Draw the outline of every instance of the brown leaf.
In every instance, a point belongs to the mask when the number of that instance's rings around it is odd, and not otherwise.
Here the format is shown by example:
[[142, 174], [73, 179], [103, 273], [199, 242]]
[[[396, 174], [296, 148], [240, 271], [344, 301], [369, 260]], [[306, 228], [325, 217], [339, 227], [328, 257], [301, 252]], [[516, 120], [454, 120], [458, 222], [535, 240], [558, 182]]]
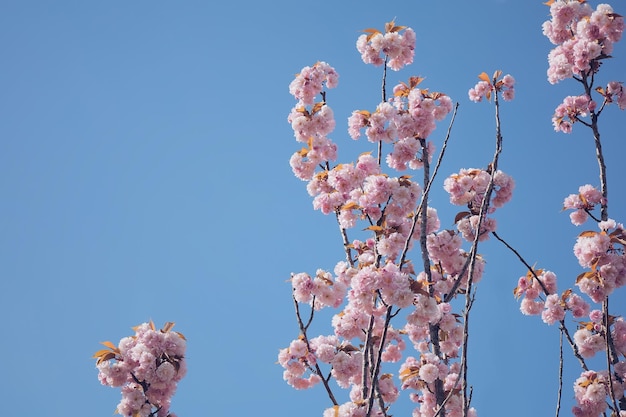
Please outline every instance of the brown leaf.
[[104, 341], [106, 342], [101, 342], [101, 344], [111, 349], [116, 351], [118, 350], [117, 346], [113, 344], [113, 343], [109, 341]]
[[455, 224], [459, 222], [461, 220], [471, 215], [472, 214], [468, 211], [461, 211], [463, 212], [459, 212], [455, 217], [454, 222]]
[[598, 232], [592, 231], [583, 231], [577, 236], [580, 237], [591, 237], [595, 236]]
[[161, 332], [166, 333], [168, 332], [174, 327], [175, 323], [173, 322], [166, 322], [162, 329], [161, 328]]
[[345, 204], [339, 209], [342, 210], [342, 211], [345, 210], [360, 209], [361, 208], [356, 202], [352, 201], [350, 202]]
[[483, 81], [490, 83], [491, 83], [491, 79], [489, 77], [486, 73], [487, 72], [482, 72], [482, 73], [478, 75], [478, 78]]

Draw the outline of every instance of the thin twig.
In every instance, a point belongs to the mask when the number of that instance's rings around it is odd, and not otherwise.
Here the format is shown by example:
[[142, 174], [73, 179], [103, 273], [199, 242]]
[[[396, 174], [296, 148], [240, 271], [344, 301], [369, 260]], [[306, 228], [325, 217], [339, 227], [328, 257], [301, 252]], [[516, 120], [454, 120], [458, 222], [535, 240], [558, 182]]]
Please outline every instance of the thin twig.
[[[402, 269], [405, 261], [417, 222], [424, 211], [423, 207], [425, 203], [425, 195], [427, 196], [437, 174], [443, 159], [451, 133], [452, 127], [454, 123], [459, 105], [458, 101], [454, 108], [454, 109], [450, 124], [449, 124], [445, 138], [432, 175], [423, 191], [420, 203], [417, 209], [415, 210], [410, 230], [404, 244], [404, 246], [400, 257], [399, 268]], [[423, 217], [422, 221], [427, 221], [427, 215]]]
[[369, 393], [368, 402], [368, 407], [366, 417], [370, 417], [373, 410], [374, 399], [375, 395], [374, 395], [376, 383], [373, 381], [378, 381], [378, 377], [382, 360], [382, 354], [383, 350], [386, 340], [387, 333], [390, 323], [392, 311], [392, 307], [390, 305], [387, 309], [386, 314], [385, 321], [381, 338], [378, 348], [377, 355], [372, 374], [372, 382]]
[[[519, 253], [517, 250], [516, 250], [502, 238], [494, 231], [492, 234], [498, 240], [502, 243], [517, 256], [517, 257], [524, 265], [532, 275], [535, 280], [539, 283], [543, 291], [546, 296], [550, 294], [543, 282], [539, 279], [534, 270]], [[564, 334], [569, 344], [572, 349], [574, 355], [578, 360], [582, 368], [586, 371], [589, 370], [584, 359], [580, 353], [577, 346], [571, 336], [565, 324], [565, 320], [562, 319], [559, 321], [561, 330]]]
[[605, 334], [605, 345], [606, 357], [609, 395], [613, 404], [613, 410], [616, 415], [618, 415], [620, 410], [616, 400], [613, 383], [613, 373], [612, 369], [614, 364], [619, 360], [613, 356], [614, 344], [613, 346], [612, 337], [610, 331], [610, 318], [608, 312], [608, 296], [606, 296], [602, 304], [603, 314], [603, 323]]
[[559, 384], [557, 398], [556, 413], [556, 417], [559, 417], [561, 404], [561, 400], [563, 384], [563, 366], [564, 362], [563, 355], [563, 332], [562, 329], [560, 333], [559, 358]]
[[[301, 318], [299, 304], [294, 296], [293, 298], [296, 314], [297, 319], [303, 339], [307, 347], [307, 351], [311, 352], [311, 349], [307, 334], [307, 330], [308, 326], [312, 320], [313, 316], [313, 306], [312, 309], [311, 316], [306, 326], [304, 324]], [[334, 405], [338, 405], [338, 402], [336, 400], [331, 388], [328, 383], [327, 379], [323, 377], [323, 374], [319, 365], [316, 360], [314, 367], [315, 373], [320, 377], [330, 399]], [[307, 365], [311, 366], [310, 364]]]

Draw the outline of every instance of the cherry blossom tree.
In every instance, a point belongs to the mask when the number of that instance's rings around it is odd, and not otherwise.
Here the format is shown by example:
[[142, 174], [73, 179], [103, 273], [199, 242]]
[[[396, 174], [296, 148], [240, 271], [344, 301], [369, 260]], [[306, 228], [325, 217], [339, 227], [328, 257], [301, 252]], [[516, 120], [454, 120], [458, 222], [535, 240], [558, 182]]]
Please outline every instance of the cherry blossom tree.
[[[624, 110], [626, 99], [621, 82], [611, 81], [604, 87], [596, 87], [596, 75], [624, 30], [624, 19], [604, 3], [593, 9], [585, 0], [548, 2], [551, 18], [542, 28], [555, 47], [549, 54], [548, 80], [551, 84], [572, 78], [582, 86], [582, 95], [567, 97], [553, 114], [554, 130], [570, 133], [576, 122], [592, 130], [601, 179], [600, 190], [586, 184], [564, 200], [564, 208], [572, 210], [571, 223], [596, 222], [598, 230], [581, 232], [573, 250], [581, 266], [588, 269], [575, 282], [582, 296], [569, 289], [559, 292], [555, 273], [530, 266], [519, 252], [497, 233], [496, 211], [510, 200], [515, 181], [498, 168], [503, 145], [500, 100], [514, 100], [516, 80], [510, 75], [482, 73], [468, 95], [473, 102], [488, 101], [495, 110], [494, 154], [482, 168], [461, 169], [442, 182], [452, 204], [465, 207], [455, 216], [456, 229], [444, 230], [429, 196], [450, 139], [458, 106], [445, 94], [422, 87], [423, 78], [413, 76], [387, 90], [387, 70], [399, 71], [414, 61], [415, 31], [389, 21], [383, 30], [367, 29], [355, 43], [364, 63], [382, 67], [381, 101], [374, 109], [354, 111], [348, 120], [348, 134], [353, 140], [366, 139], [370, 148], [351, 162], [337, 163], [339, 146], [328, 137], [337, 127], [326, 90], [337, 87], [339, 76], [334, 68], [323, 61], [303, 68], [288, 88], [297, 101], [287, 118], [301, 147], [289, 160], [295, 176], [306, 182], [315, 209], [336, 218], [346, 258], [338, 262], [333, 271], [302, 272], [291, 274], [292, 295], [299, 335], [277, 355], [286, 382], [298, 390], [322, 384], [331, 402], [323, 417], [391, 416], [391, 406], [405, 390], [416, 405], [413, 416], [475, 416], [467, 371], [470, 312], [475, 301], [474, 290], [485, 270], [485, 258], [479, 252], [480, 242], [495, 236], [522, 262], [527, 271], [514, 290], [523, 314], [540, 315], [546, 324], [559, 323], [560, 333], [568, 342], [583, 371], [573, 388], [577, 403], [572, 412], [578, 416], [625, 415], [626, 327], [622, 318], [609, 313], [609, 294], [626, 283], [625, 228], [608, 216], [607, 182], [598, 121], [604, 109], [612, 103]], [[328, 334], [313, 335], [310, 327], [320, 309], [336, 309]], [[585, 359], [599, 352], [606, 352], [606, 370], [590, 370]], [[589, 317], [575, 332], [568, 330], [567, 314], [574, 319]], [[447, 132], [435, 139], [436, 126], [449, 117]], [[348, 401], [339, 401], [338, 389], [349, 390]], [[408, 257], [411, 249], [422, 255], [413, 260]], [[389, 372], [393, 363], [399, 364], [397, 372]], [[558, 390], [557, 416], [561, 410]], [[599, 306], [594, 310], [587, 299]]]

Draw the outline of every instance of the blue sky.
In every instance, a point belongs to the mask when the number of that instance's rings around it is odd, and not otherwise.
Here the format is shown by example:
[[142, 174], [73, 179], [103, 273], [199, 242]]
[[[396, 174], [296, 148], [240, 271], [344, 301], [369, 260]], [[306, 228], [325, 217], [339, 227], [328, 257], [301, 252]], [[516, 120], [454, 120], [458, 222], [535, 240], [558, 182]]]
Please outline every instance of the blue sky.
[[[360, 31], [392, 20], [415, 29], [417, 36], [415, 64], [390, 76], [390, 83], [421, 74], [426, 88], [445, 92], [461, 104], [440, 182], [431, 199], [446, 227], [451, 227], [457, 209], [449, 205], [441, 186], [444, 177], [463, 168], [486, 166], [493, 152], [493, 109], [488, 103], [473, 104], [466, 97], [480, 72], [501, 69], [517, 78], [517, 99], [502, 106], [504, 149], [500, 167], [517, 179], [513, 200], [497, 212], [500, 234], [518, 248], [529, 262], [556, 272], [563, 291], [581, 271], [571, 250], [579, 231], [560, 210], [563, 198], [585, 183], [599, 185], [590, 132], [578, 125], [570, 136], [554, 133], [549, 117], [565, 95], [581, 93], [574, 81], [551, 87], [545, 78], [550, 43], [541, 35], [541, 23], [548, 18], [548, 8], [539, 2], [492, 0], [465, 2], [380, 1], [295, 3], [284, 1], [173, 2], [136, 0], [100, 2], [4, 1], [0, 7], [0, 115], [0, 310], [5, 340], [0, 347], [4, 415], [111, 416], [119, 399], [119, 391], [100, 385], [91, 355], [105, 339], [117, 342], [132, 326], [151, 319], [158, 325], [171, 320], [188, 338], [188, 375], [181, 383], [172, 408], [180, 417], [205, 415], [318, 416], [330, 405], [320, 388], [300, 393], [285, 384], [275, 354], [298, 334], [287, 281], [291, 273], [332, 267], [342, 257], [341, 242], [334, 219], [313, 211], [304, 183], [293, 177], [287, 160], [298, 147], [286, 119], [294, 103], [287, 86], [302, 67], [324, 59], [340, 72], [339, 86], [327, 96], [338, 122], [332, 139], [339, 144], [339, 160], [349, 162], [369, 147], [365, 142], [351, 142], [344, 123], [353, 109], [374, 109], [378, 101], [381, 69], [363, 65], [354, 46]], [[558, 355], [558, 329], [521, 315], [511, 292], [524, 269], [498, 242], [487, 242], [481, 249], [488, 263], [473, 312], [470, 368], [476, 408], [482, 416], [552, 415], [556, 398]], [[600, 121], [609, 171], [610, 214], [618, 220], [626, 205], [621, 175], [624, 113], [609, 107]], [[603, 69], [600, 79], [626, 81], [623, 42]], [[572, 403], [571, 382], [580, 369], [569, 359], [563, 405], [567, 416]], [[394, 408], [393, 415], [408, 415], [412, 407], [405, 395]], [[613, 297], [614, 314], [624, 314], [624, 292]], [[432, 137], [440, 143], [447, 125], [445, 121]], [[320, 321], [320, 333], [332, 331]]]

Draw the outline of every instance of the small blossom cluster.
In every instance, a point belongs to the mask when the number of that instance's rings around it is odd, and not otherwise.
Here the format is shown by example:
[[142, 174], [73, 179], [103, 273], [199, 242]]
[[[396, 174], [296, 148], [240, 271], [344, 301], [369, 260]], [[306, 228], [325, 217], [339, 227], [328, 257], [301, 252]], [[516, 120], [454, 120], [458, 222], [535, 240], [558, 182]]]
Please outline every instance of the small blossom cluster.
[[163, 329], [157, 331], [151, 321], [135, 327], [135, 335], [121, 339], [117, 347], [109, 342], [102, 343], [109, 348], [98, 351], [94, 356], [97, 360], [98, 377], [101, 383], [113, 387], [121, 387], [122, 399], [117, 407], [117, 413], [123, 416], [142, 417], [175, 417], [175, 414], [169, 412], [170, 404], [178, 383], [186, 373], [186, 363], [184, 357], [186, 346], [186, 342], [182, 334], [171, 330], [173, 323], [167, 323]]
[[291, 111], [288, 117], [288, 121], [292, 127], [296, 140], [307, 145], [291, 156], [290, 164], [295, 175], [302, 180], [309, 180], [313, 177], [316, 167], [326, 161], [336, 160], [337, 146], [326, 136], [334, 130], [335, 124], [334, 116], [331, 108], [323, 101], [315, 103], [315, 97], [323, 92], [324, 84], [328, 88], [335, 88], [338, 82], [338, 74], [331, 66], [324, 62], [319, 62], [311, 67], [304, 67], [289, 86], [290, 93], [299, 101]]
[[513, 100], [515, 93], [514, 84], [515, 86], [515, 79], [509, 74], [506, 75], [499, 80], [496, 79], [501, 75], [498, 70], [494, 75], [493, 79], [489, 79], [485, 72], [479, 75], [480, 80], [475, 86], [469, 90], [468, 94], [471, 101], [478, 102], [482, 101], [483, 98], [490, 100], [492, 92], [501, 92], [504, 100], [509, 101]]
[[435, 394], [436, 390], [435, 385], [436, 381], [441, 381], [447, 401], [445, 405], [446, 416], [460, 416], [477, 417], [476, 409], [470, 408], [465, 415], [460, 386], [460, 363], [456, 362], [449, 365], [432, 353], [423, 353], [419, 360], [409, 356], [400, 368], [400, 375], [403, 389], [412, 389], [418, 392], [410, 396], [413, 402], [419, 403], [412, 416], [425, 417], [434, 417], [439, 408]]
[[[460, 288], [464, 289], [467, 283], [468, 275], [468, 264], [469, 254], [461, 248], [462, 242], [460, 235], [451, 230], [443, 230], [439, 232], [427, 234], [427, 246], [430, 256], [436, 267], [431, 273], [431, 284], [433, 291], [435, 297], [443, 298], [450, 293], [455, 282], [460, 278]], [[484, 261], [481, 257], [477, 257], [475, 264], [472, 279], [475, 284], [481, 280], [484, 267]], [[424, 286], [428, 282], [425, 276], [418, 274], [418, 280], [423, 279]]]
[[388, 67], [396, 71], [400, 70], [404, 66], [413, 63], [415, 44], [416, 38], [415, 33], [412, 29], [402, 26], [396, 26], [393, 21], [386, 24], [384, 34], [376, 29], [369, 29], [364, 32], [368, 33], [360, 36], [357, 40], [356, 46], [364, 63], [379, 66], [386, 62]]
[[[598, 371], [589, 370], [581, 373], [581, 376], [574, 382], [574, 392], [577, 405], [572, 408], [573, 415], [577, 417], [594, 417], [604, 414], [607, 407], [607, 396], [612, 386], [615, 399], [619, 403], [624, 396], [624, 390], [625, 386], [623, 376], [619, 379], [614, 377], [610, 377], [606, 371]], [[615, 365], [615, 370], [623, 375], [626, 368], [624, 361]], [[626, 415], [622, 410], [618, 416]]]
[[278, 363], [284, 368], [283, 377], [287, 383], [296, 389], [307, 389], [319, 383], [322, 380], [313, 368], [317, 362], [315, 355], [310, 350], [306, 342], [300, 338], [295, 340], [290, 343], [289, 347], [279, 350]]
[[[450, 203], [457, 205], [467, 205], [469, 212], [464, 212], [457, 214], [457, 228], [466, 240], [473, 241], [478, 229], [479, 215], [481, 206], [491, 181], [491, 174], [490, 170], [474, 169], [461, 169], [459, 173], [449, 176], [444, 182], [444, 188], [450, 195]], [[493, 176], [493, 191], [489, 208], [486, 214], [490, 214], [508, 202], [511, 198], [515, 184], [513, 178], [498, 169]], [[496, 220], [485, 216], [480, 227], [479, 240], [486, 240], [491, 232], [496, 230]]]
[[393, 169], [400, 171], [410, 168], [415, 169], [421, 168], [426, 157], [430, 161], [434, 152], [434, 145], [430, 141], [424, 144], [421, 140], [429, 137], [436, 127], [436, 121], [441, 121], [452, 111], [452, 101], [447, 95], [440, 93], [431, 93], [416, 87], [423, 80], [418, 77], [412, 77], [408, 84], [400, 83], [394, 87], [394, 97], [378, 105], [376, 111], [372, 113], [364, 110], [354, 111], [348, 120], [348, 131], [353, 140], [361, 138], [361, 129], [365, 129], [367, 140], [374, 143], [383, 142], [393, 144], [393, 149], [386, 159], [387, 164]]
[[582, 267], [591, 269], [578, 276], [576, 284], [582, 292], [586, 294], [596, 303], [601, 302], [616, 289], [626, 284], [626, 256], [624, 246], [626, 232], [621, 224], [617, 224], [614, 220], [609, 219], [598, 224], [601, 232], [587, 231], [580, 234], [574, 246], [574, 253]]
[[626, 92], [622, 82], [613, 81], [608, 83], [606, 90], [603, 95], [608, 103], [616, 102], [618, 106], [621, 110], [626, 110]]
[[291, 279], [293, 290], [293, 296], [297, 302], [310, 304], [317, 310], [329, 306], [337, 308], [341, 304], [346, 293], [347, 283], [341, 280], [334, 280], [331, 273], [320, 269], [316, 273], [313, 279], [309, 274], [303, 273], [293, 274]]
[[591, 185], [588, 184], [581, 186], [580, 185], [578, 194], [571, 194], [563, 201], [563, 210], [575, 210], [570, 215], [571, 223], [577, 226], [581, 225], [588, 220], [588, 213], [595, 209], [596, 205], [601, 204], [606, 204], [606, 201], [603, 197], [601, 191]]
[[545, 302], [540, 299], [542, 295], [546, 295], [555, 294], [557, 290], [556, 279], [556, 274], [550, 271], [545, 271], [540, 269], [528, 273], [519, 279], [517, 287], [513, 291], [516, 298], [524, 297], [521, 302], [520, 307], [521, 312], [525, 315], [537, 315], [541, 314], [544, 307]]
[[606, 343], [603, 330], [604, 328], [602, 311], [596, 309], [591, 311], [589, 315], [590, 322], [582, 322], [579, 328], [574, 335], [574, 341], [579, 352], [582, 357], [587, 358], [593, 357], [597, 352], [604, 351], [606, 346]]
[[596, 109], [596, 102], [591, 99], [588, 95], [581, 95], [579, 96], [567, 96], [559, 106], [555, 110], [552, 120], [555, 131], [560, 131], [564, 133], [571, 133], [573, 123], [579, 121], [581, 117], [585, 117]]
[[543, 33], [556, 46], [549, 54], [549, 67], [547, 73], [549, 82], [554, 84], [562, 80], [576, 76], [586, 77], [597, 72], [599, 68], [601, 60], [610, 56], [614, 43], [620, 40], [624, 29], [624, 21], [622, 17], [614, 12], [609, 4], [600, 4], [595, 11], [585, 2], [569, 0], [556, 0], [550, 6], [551, 20], [544, 22], [543, 27]]

